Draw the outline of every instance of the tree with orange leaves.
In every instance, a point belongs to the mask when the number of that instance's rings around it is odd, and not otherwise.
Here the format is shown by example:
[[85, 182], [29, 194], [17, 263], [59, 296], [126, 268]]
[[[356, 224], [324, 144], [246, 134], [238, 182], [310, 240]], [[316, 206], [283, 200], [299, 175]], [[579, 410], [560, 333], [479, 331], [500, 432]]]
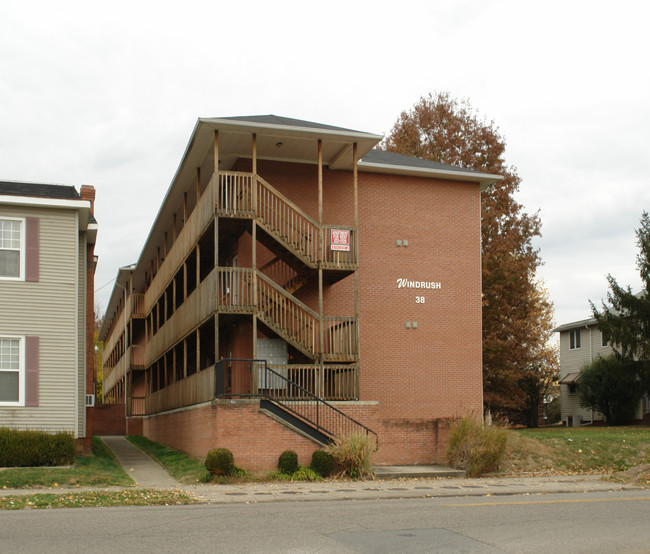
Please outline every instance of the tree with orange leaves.
[[514, 198], [521, 181], [514, 167], [507, 165], [504, 157], [506, 144], [494, 123], [479, 119], [467, 100], [457, 101], [446, 92], [421, 97], [411, 110], [403, 112], [382, 144], [383, 149], [482, 172], [501, 175], [504, 179], [482, 194], [483, 366], [484, 398], [486, 408], [513, 419], [522, 420], [527, 396], [519, 385], [532, 367], [538, 367], [545, 357], [554, 358], [545, 348], [553, 327], [552, 308], [546, 294], [541, 294], [535, 279], [536, 270], [542, 262], [538, 250], [531, 241], [540, 234], [541, 223], [538, 213], [528, 214]]

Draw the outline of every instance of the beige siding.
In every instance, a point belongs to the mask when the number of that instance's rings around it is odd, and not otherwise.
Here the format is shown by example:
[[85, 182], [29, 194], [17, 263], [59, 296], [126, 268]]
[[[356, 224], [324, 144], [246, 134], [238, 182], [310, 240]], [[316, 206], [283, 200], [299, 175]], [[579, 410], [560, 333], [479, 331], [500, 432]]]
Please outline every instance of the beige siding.
[[77, 308], [78, 254], [77, 212], [73, 210], [0, 206], [0, 216], [39, 218], [39, 282], [0, 281], [0, 333], [20, 335], [34, 335], [39, 337], [39, 407], [0, 407], [0, 425], [18, 428], [41, 429], [49, 431], [67, 430], [76, 434], [79, 423], [76, 415], [78, 400], [78, 337], [79, 333]]
[[86, 417], [85, 402], [85, 378], [86, 350], [85, 346], [86, 304], [86, 246], [85, 233], [81, 232], [78, 236], [78, 266], [77, 289], [77, 371], [77, 406], [81, 409], [78, 409], [77, 436], [85, 436], [85, 421]]
[[[564, 331], [560, 335], [561, 378], [571, 373], [577, 373], [586, 365], [595, 360], [600, 356], [605, 357], [612, 353], [611, 346], [602, 347], [602, 334], [596, 327], [581, 328], [581, 348], [570, 350], [570, 331]], [[569, 386], [564, 384], [560, 386], [561, 398], [561, 408], [562, 420], [566, 422], [567, 416], [573, 416], [573, 419], [582, 417], [584, 422], [602, 420], [603, 416], [598, 412], [593, 413], [589, 410], [580, 407], [578, 393], [569, 393]]]

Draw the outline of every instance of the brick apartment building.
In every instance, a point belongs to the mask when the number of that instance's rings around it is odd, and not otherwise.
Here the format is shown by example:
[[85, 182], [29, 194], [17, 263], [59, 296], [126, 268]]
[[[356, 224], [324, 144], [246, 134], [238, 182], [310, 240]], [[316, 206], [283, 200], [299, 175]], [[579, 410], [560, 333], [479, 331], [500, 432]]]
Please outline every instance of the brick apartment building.
[[109, 400], [126, 400], [129, 430], [201, 457], [217, 445], [232, 449], [237, 464], [248, 469], [272, 469], [284, 449], [296, 450], [304, 464], [321, 442], [355, 429], [379, 438], [374, 463], [413, 464], [442, 461], [450, 421], [466, 414], [482, 414], [480, 208], [480, 193], [500, 177], [376, 150], [380, 135], [275, 116], [199, 119], [137, 262], [120, 269], [99, 337], [104, 340], [104, 389]]

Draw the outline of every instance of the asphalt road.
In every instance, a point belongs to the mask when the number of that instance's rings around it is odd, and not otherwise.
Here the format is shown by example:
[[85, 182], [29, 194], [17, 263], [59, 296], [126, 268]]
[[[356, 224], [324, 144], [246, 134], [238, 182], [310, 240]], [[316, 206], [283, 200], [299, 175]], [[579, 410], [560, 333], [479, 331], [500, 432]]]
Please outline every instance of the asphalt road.
[[95, 552], [230, 552], [341, 552], [381, 553], [434, 552], [650, 552], [650, 489], [609, 492], [533, 495], [344, 501], [315, 501], [179, 506], [6, 511], [0, 513], [0, 552], [22, 553]]

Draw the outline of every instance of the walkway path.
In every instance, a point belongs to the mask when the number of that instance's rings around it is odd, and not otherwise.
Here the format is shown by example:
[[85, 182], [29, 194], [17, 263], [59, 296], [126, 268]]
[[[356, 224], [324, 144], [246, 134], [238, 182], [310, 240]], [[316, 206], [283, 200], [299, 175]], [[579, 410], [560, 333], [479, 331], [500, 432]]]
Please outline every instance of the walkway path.
[[102, 439], [105, 443], [113, 452], [115, 456], [127, 474], [135, 481], [136, 485], [147, 488], [162, 489], [171, 489], [179, 487], [179, 483], [168, 474], [160, 465], [141, 449], [131, 443], [124, 436], [103, 436]]

